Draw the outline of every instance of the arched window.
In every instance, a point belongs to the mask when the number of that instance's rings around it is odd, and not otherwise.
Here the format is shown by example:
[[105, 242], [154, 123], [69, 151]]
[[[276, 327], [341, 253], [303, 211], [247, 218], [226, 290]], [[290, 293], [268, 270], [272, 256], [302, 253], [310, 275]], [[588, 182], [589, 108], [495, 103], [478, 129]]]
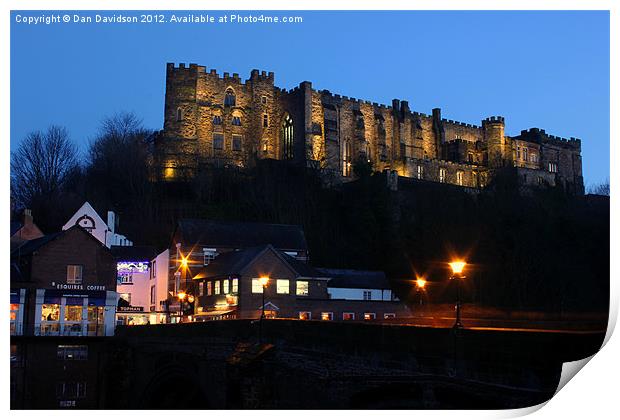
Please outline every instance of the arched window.
[[179, 107], [176, 112], [176, 118], [177, 122], [179, 122], [183, 120], [183, 110]]
[[236, 102], [236, 98], [234, 92], [232, 88], [228, 88], [226, 91], [224, 101], [224, 106], [230, 107], [231, 106], [235, 106]]
[[222, 124], [222, 120], [220, 115], [215, 115], [213, 118], [213, 125], [220, 125]]
[[345, 139], [342, 146], [342, 175], [345, 177], [349, 177], [351, 174], [351, 142], [349, 139]]
[[238, 116], [233, 116], [232, 119], [232, 125], [237, 126], [241, 126], [241, 118]]
[[293, 127], [293, 121], [291, 117], [287, 114], [284, 119], [282, 123], [281, 134], [283, 145], [283, 159], [292, 159], [294, 155], [293, 150], [293, 138], [294, 134]]
[[367, 162], [370, 163], [371, 161], [371, 153], [370, 142], [366, 141], [365, 146], [365, 151]]

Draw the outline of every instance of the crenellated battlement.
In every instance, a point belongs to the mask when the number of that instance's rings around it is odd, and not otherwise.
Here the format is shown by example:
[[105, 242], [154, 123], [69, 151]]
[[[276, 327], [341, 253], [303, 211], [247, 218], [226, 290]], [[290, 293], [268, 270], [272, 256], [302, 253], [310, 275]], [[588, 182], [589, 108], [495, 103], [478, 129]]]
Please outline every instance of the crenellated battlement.
[[210, 78], [214, 78], [232, 83], [244, 85], [249, 81], [256, 82], [265, 82], [273, 84], [275, 79], [274, 72], [261, 71], [254, 69], [251, 71], [250, 78], [243, 82], [239, 74], [235, 73], [224, 72], [220, 77], [216, 69], [210, 69], [207, 73], [207, 67], [191, 63], [187, 66], [184, 62], [177, 65], [174, 63], [167, 63], [167, 72], [170, 74], [175, 74], [180, 73], [186, 75], [198, 74], [196, 75], [204, 74]]
[[523, 140], [528, 141], [537, 141], [554, 142], [560, 144], [567, 144], [572, 146], [581, 147], [581, 139], [573, 137], [567, 138], [569, 139], [558, 136], [552, 135], [547, 134], [544, 129], [534, 127], [527, 130], [522, 130], [519, 137]]
[[503, 116], [492, 116], [482, 120], [482, 126], [486, 125], [487, 124], [505, 124], [505, 120]]

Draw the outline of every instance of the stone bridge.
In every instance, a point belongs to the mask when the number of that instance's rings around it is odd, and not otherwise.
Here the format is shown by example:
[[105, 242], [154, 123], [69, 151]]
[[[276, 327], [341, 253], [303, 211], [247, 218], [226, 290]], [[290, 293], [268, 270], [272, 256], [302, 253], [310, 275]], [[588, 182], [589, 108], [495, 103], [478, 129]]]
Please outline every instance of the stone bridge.
[[484, 330], [461, 330], [456, 334], [452, 329], [376, 324], [268, 319], [263, 322], [262, 344], [258, 344], [258, 322], [249, 320], [232, 320], [197, 323], [119, 327], [115, 339], [109, 343], [106, 377], [105, 408], [202, 409], [233, 409], [256, 408], [285, 409], [393, 408], [518, 408], [541, 403], [552, 397], [557, 387], [563, 362], [584, 358], [596, 352], [602, 344], [604, 332], [581, 333]]

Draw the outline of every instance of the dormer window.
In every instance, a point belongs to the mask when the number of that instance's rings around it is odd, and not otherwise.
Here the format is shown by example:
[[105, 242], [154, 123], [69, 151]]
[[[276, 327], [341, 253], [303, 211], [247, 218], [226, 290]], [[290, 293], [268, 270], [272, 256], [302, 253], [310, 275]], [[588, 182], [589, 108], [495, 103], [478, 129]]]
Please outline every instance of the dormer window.
[[232, 88], [228, 88], [225, 93], [224, 104], [224, 106], [228, 107], [235, 106], [236, 104], [236, 98], [234, 92]]

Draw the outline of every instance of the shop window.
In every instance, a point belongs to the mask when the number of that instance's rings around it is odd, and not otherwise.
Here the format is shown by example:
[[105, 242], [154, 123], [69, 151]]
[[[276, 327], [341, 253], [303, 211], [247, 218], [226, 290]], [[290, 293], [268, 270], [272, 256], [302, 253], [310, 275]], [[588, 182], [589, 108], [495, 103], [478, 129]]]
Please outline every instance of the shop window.
[[296, 284], [296, 295], [301, 296], [308, 296], [309, 292], [309, 285], [308, 281], [297, 281]]
[[57, 384], [57, 398], [62, 399], [73, 399], [84, 398], [86, 395], [86, 382], [61, 382]]
[[81, 284], [82, 282], [82, 265], [67, 265], [67, 272], [66, 283], [69, 284]]
[[332, 321], [333, 319], [333, 312], [322, 312], [321, 315], [321, 320], [326, 321]]
[[242, 144], [243, 136], [234, 134], [232, 137], [232, 150], [235, 151], [241, 151], [242, 149]]
[[60, 304], [42, 304], [42, 316], [41, 321], [60, 321]]
[[372, 320], [376, 319], [376, 314], [374, 313], [364, 313], [364, 320]]
[[218, 254], [215, 248], [203, 248], [204, 262], [204, 267], [208, 265], [216, 258]]
[[385, 313], [384, 315], [384, 319], [391, 319], [395, 318], [395, 314], [393, 313]]
[[343, 312], [343, 313], [342, 317], [343, 321], [350, 321], [355, 320], [355, 313], [351, 312]]
[[88, 360], [88, 346], [84, 345], [57, 345], [57, 359], [62, 360]]
[[65, 321], [76, 322], [78, 322], [82, 320], [82, 306], [74, 305], [69, 305], [65, 306]]
[[289, 294], [290, 291], [289, 286], [289, 280], [287, 279], [277, 279], [276, 284], [277, 295], [278, 294]]
[[223, 134], [219, 133], [214, 133], [213, 136], [213, 146], [214, 150], [223, 150], [224, 146], [224, 138]]
[[305, 311], [301, 311], [303, 312], [299, 312], [299, 319], [302, 320], [310, 320], [311, 318], [311, 312]]

